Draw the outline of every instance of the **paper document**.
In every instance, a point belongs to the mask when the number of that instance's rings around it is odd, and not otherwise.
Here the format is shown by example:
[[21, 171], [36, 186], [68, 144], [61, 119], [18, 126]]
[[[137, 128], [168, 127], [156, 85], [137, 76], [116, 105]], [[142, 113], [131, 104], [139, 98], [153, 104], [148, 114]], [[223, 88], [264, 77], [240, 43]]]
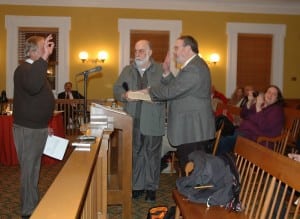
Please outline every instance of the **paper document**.
[[49, 135], [46, 142], [45, 148], [43, 153], [48, 156], [52, 157], [59, 160], [62, 160], [65, 153], [66, 149], [68, 145], [69, 140], [67, 140], [67, 139], [52, 135], [51, 136]]
[[127, 94], [129, 99], [142, 100], [146, 101], [150, 101], [151, 103], [151, 99], [149, 94], [146, 94], [140, 91], [128, 91]]
[[93, 142], [83, 141], [79, 141], [77, 142], [72, 142], [72, 146], [77, 146], [86, 147], [90, 147], [92, 143], [93, 145], [94, 141]]

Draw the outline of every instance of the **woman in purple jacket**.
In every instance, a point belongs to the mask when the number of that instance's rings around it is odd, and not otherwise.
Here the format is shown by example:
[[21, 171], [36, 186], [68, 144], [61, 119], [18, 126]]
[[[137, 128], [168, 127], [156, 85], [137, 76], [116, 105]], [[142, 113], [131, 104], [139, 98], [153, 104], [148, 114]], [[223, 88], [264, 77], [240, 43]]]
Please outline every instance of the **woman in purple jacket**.
[[252, 91], [248, 96], [248, 101], [246, 105], [242, 108], [241, 115], [242, 121], [239, 127], [232, 136], [221, 137], [217, 151], [217, 155], [224, 153], [233, 151], [237, 136], [242, 136], [251, 140], [256, 141], [259, 136], [274, 137], [280, 135], [284, 125], [284, 113], [283, 106], [284, 102], [282, 94], [279, 88], [274, 85], [270, 85], [266, 90], [266, 92], [260, 94], [255, 98]]

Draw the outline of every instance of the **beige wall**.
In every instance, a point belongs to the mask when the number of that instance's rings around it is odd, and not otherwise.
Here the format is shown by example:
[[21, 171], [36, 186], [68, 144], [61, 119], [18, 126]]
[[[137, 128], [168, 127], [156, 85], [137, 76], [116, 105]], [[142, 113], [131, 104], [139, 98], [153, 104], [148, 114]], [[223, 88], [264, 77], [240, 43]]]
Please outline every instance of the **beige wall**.
[[[119, 45], [118, 18], [151, 19], [167, 19], [182, 20], [182, 26], [183, 34], [189, 34], [194, 36], [198, 40], [201, 53], [205, 56], [213, 52], [218, 52], [222, 60], [215, 66], [211, 66], [211, 70], [213, 82], [218, 89], [225, 92], [227, 49], [226, 22], [233, 22], [265, 23], [276, 24], [287, 24], [286, 32], [284, 58], [284, 77], [283, 90], [285, 98], [300, 98], [300, 62], [298, 52], [300, 49], [300, 16], [290, 15], [270, 15], [256, 14], [234, 13], [201, 12], [179, 11], [170, 11], [118, 9], [88, 8], [54, 7], [49, 7], [5, 6], [1, 5], [0, 14], [0, 90], [5, 89], [6, 85], [6, 59], [12, 57], [6, 57], [6, 42], [5, 15], [40, 16], [66, 16], [71, 17], [70, 48], [70, 61], [69, 59], [70, 70], [69, 74], [72, 81], [74, 80], [74, 74], [93, 67], [93, 64], [82, 64], [78, 57], [78, 53], [83, 50], [89, 51], [90, 57], [96, 57], [97, 51], [106, 49], [109, 53], [109, 59], [103, 65], [103, 74], [94, 74], [89, 77], [88, 92], [88, 98], [107, 98], [112, 97], [112, 87], [119, 74]], [[83, 92], [82, 82], [80, 81], [78, 89]], [[294, 76], [298, 77], [295, 82], [290, 79]]]

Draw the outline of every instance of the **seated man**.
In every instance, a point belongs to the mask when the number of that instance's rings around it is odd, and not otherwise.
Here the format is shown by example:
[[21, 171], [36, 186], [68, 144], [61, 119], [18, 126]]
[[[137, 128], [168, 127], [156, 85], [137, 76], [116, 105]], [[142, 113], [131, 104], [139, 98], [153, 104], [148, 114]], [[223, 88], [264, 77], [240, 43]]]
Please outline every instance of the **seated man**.
[[85, 97], [81, 95], [78, 91], [74, 90], [72, 90], [72, 83], [70, 82], [66, 82], [64, 86], [65, 91], [62, 92], [58, 94], [58, 99], [82, 99]]
[[[66, 82], [64, 86], [64, 91], [58, 94], [58, 99], [83, 99], [84, 97], [78, 91], [74, 90], [72, 90], [72, 83], [70, 82]], [[67, 128], [73, 128], [74, 122], [76, 121], [73, 121], [75, 117], [74, 108], [75, 110], [76, 106], [72, 106], [68, 107], [63, 105], [61, 109], [58, 110], [63, 110], [66, 112], [64, 113], [65, 119], [65, 124]]]

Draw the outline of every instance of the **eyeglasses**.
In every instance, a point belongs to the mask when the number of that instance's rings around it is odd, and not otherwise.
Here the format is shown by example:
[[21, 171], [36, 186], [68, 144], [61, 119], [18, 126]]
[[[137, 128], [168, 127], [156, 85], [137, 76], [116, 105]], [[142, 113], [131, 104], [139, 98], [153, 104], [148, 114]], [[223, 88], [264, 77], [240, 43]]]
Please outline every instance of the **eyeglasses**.
[[186, 45], [181, 45], [179, 46], [174, 46], [174, 51], [176, 51], [180, 48], [186, 47]]
[[146, 53], [146, 50], [145, 49], [141, 49], [139, 50], [135, 50], [135, 54], [141, 54], [142, 55]]

